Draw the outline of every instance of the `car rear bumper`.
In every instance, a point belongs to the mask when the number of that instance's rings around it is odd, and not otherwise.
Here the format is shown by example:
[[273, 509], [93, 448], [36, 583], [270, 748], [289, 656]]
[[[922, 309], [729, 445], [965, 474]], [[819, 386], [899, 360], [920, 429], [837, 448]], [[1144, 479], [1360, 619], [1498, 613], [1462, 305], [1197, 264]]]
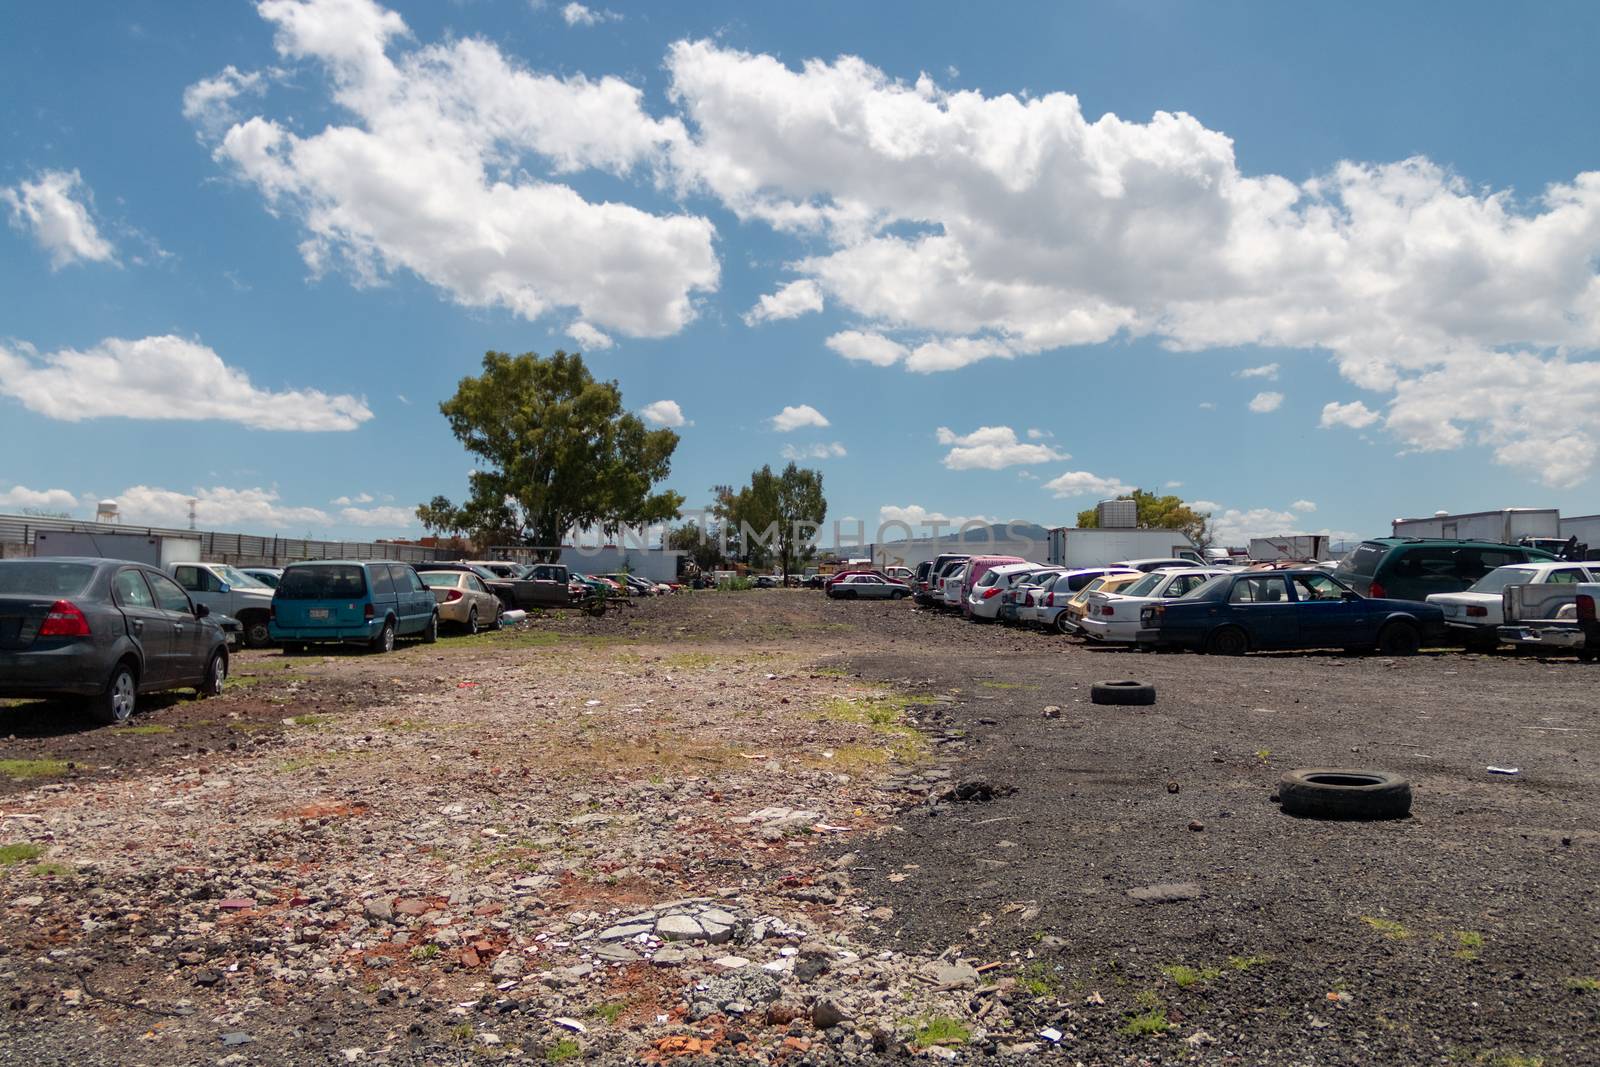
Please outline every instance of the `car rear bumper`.
[[1442, 624], [1443, 629], [1439, 632], [1478, 633], [1492, 632], [1500, 625], [1494, 622], [1474, 623], [1447, 619]]
[[1128, 643], [1137, 640], [1137, 630], [1132, 624], [1109, 622], [1091, 617], [1085, 617], [1078, 629], [1085, 637], [1109, 643]]
[[85, 643], [66, 645], [52, 649], [0, 652], [0, 697], [19, 698], [59, 695], [68, 696], [90, 696], [98, 694], [105, 688], [112, 665], [95, 646]]
[[1549, 625], [1541, 626], [1519, 625], [1506, 625], [1498, 628], [1497, 635], [1500, 641], [1513, 645], [1556, 648], [1571, 650], [1584, 650], [1588, 639], [1577, 623], [1569, 625]]
[[274, 642], [356, 642], [373, 640], [381, 632], [384, 619], [375, 619], [362, 624], [316, 627], [285, 627], [274, 621], [268, 627]]

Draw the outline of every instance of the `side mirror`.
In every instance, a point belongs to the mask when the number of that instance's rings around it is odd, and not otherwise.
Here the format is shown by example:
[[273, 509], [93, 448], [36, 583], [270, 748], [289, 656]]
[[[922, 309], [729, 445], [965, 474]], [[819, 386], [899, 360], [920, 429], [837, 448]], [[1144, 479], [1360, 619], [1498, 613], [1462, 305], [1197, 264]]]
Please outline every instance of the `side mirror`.
[[211, 613], [209, 607], [202, 603], [194, 605], [194, 614], [196, 618], [207, 618]]
[[1342, 592], [1341, 599], [1346, 602], [1355, 602], [1361, 599], [1359, 595], [1352, 591], [1346, 591]]
[[218, 592], [224, 594], [231, 592], [231, 586], [226, 582], [220, 582], [218, 588]]

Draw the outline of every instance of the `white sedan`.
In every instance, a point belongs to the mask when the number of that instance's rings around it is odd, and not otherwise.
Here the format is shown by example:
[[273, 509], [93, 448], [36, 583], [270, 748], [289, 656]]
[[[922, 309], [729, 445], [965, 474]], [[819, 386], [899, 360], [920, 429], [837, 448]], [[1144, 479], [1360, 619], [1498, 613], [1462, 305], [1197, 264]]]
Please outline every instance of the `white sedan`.
[[1217, 576], [1234, 572], [1234, 568], [1186, 567], [1161, 569], [1150, 572], [1133, 584], [1114, 593], [1094, 592], [1089, 595], [1086, 614], [1079, 624], [1079, 632], [1088, 639], [1109, 643], [1135, 643], [1139, 640], [1141, 611], [1143, 607], [1155, 601], [1179, 598], [1186, 595]]
[[1019, 581], [1037, 572], [1040, 568], [1037, 563], [1024, 562], [1012, 564], [1003, 564], [987, 570], [969, 592], [967, 599], [967, 610], [970, 617], [983, 620], [993, 620], [997, 618], [1006, 593]]
[[887, 580], [875, 574], [862, 573], [849, 575], [826, 586], [826, 596], [836, 599], [900, 599], [910, 594], [910, 587], [903, 582]]
[[1473, 644], [1490, 646], [1498, 643], [1498, 627], [1504, 623], [1503, 592], [1509, 585], [1574, 583], [1600, 581], [1600, 565], [1554, 561], [1515, 564], [1495, 568], [1463, 592], [1429, 594], [1426, 601], [1444, 610], [1446, 629]]

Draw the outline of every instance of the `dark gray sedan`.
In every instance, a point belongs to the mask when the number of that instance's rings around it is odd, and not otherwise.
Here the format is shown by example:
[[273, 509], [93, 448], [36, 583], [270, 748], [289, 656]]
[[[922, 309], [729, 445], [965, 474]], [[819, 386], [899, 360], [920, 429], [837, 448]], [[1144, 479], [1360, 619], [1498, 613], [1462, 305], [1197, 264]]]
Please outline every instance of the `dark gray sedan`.
[[89, 558], [57, 557], [0, 561], [0, 698], [81, 698], [92, 717], [105, 724], [125, 722], [135, 711], [138, 694], [192, 686], [202, 698], [221, 693], [228, 671], [227, 641], [222, 628], [204, 605], [194, 605], [182, 588], [158, 569], [133, 562]]

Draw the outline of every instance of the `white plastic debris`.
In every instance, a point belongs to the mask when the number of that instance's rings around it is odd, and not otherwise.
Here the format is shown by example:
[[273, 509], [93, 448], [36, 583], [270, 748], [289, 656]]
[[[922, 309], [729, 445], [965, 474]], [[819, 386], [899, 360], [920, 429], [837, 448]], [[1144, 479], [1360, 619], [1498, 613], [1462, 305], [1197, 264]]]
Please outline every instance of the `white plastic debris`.
[[1520, 768], [1509, 767], [1490, 766], [1486, 768], [1489, 773], [1501, 775], [1516, 775], [1520, 773]]
[[585, 1025], [577, 1020], [567, 1017], [558, 1017], [553, 1020], [555, 1024], [577, 1033], [587, 1033]]
[[1063, 1033], [1059, 1030], [1052, 1027], [1045, 1027], [1037, 1032], [1037, 1036], [1053, 1043], [1058, 1042], [1063, 1038]]

